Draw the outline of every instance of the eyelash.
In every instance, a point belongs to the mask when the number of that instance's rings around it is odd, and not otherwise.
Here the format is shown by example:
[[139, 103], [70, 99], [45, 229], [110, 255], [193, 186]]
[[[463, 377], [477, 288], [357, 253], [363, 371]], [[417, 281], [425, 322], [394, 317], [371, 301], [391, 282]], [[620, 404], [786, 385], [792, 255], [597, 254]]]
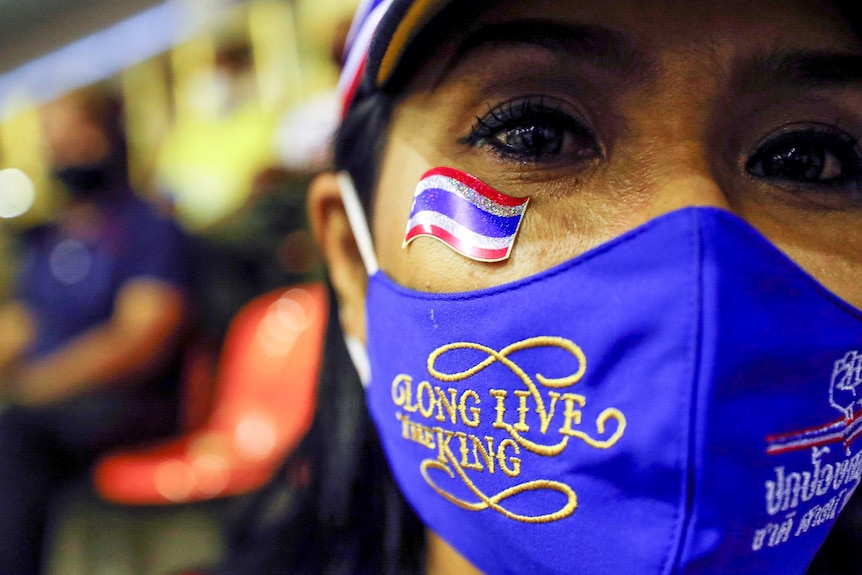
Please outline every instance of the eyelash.
[[[509, 100], [489, 108], [486, 114], [477, 118], [468, 135], [459, 140], [460, 144], [490, 152], [504, 162], [540, 167], [569, 166], [579, 169], [604, 158], [604, 150], [594, 133], [578, 114], [567, 111], [564, 101], [540, 95], [530, 95]], [[862, 148], [858, 139], [833, 124], [801, 123], [783, 127], [763, 140], [747, 158], [744, 168], [748, 174], [773, 186], [796, 190], [827, 202], [827, 194], [833, 196], [829, 201], [862, 201]]]
[[[461, 139], [461, 143], [472, 147], [488, 149], [504, 160], [522, 162], [550, 162], [556, 160], [573, 160], [577, 162], [584, 162], [601, 157], [602, 153], [598, 140], [585, 123], [563, 109], [564, 105], [562, 101], [541, 95], [535, 95], [513, 99], [490, 108], [485, 115], [477, 118], [468, 136]], [[505, 140], [508, 138], [520, 139], [522, 144], [528, 139], [535, 149], [520, 148]], [[552, 143], [555, 149], [538, 149], [543, 144]], [[560, 141], [541, 140], [548, 136], [556, 137]]]
[[[747, 161], [745, 167], [749, 174], [779, 183], [785, 182], [797, 185], [809, 185], [823, 187], [845, 188], [849, 185], [859, 186], [862, 182], [862, 150], [857, 139], [836, 126], [823, 124], [800, 124], [783, 128], [779, 133], [770, 136], [758, 146], [756, 150]], [[838, 168], [839, 172], [831, 177], [828, 173]]]

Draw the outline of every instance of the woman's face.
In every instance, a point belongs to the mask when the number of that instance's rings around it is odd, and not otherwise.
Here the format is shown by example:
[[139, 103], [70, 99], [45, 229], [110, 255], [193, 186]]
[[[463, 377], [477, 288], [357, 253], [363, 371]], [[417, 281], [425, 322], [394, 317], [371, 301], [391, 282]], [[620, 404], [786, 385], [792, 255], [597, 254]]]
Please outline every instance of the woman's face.
[[[688, 206], [715, 206], [730, 210], [751, 223], [830, 290], [862, 308], [862, 63], [862, 46], [847, 24], [822, 2], [625, 0], [614, 3], [505, 0], [436, 51], [438, 56], [423, 65], [395, 109], [376, 196], [372, 231], [380, 266], [399, 283], [422, 291], [461, 291], [505, 283], [556, 265], [666, 212]], [[449, 165], [471, 174], [508, 196], [532, 198], [509, 261], [494, 264], [471, 261], [431, 238], [420, 238], [401, 248], [415, 186], [427, 169]]]

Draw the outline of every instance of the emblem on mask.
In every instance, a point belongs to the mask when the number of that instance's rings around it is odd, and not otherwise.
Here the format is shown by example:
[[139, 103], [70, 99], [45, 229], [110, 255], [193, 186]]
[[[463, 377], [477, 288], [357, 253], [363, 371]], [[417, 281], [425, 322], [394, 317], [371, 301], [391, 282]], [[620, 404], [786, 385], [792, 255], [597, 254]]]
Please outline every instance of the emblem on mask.
[[[802, 535], [819, 526], [831, 523], [846, 505], [862, 478], [862, 452], [851, 453], [850, 446], [862, 433], [862, 396], [862, 352], [850, 351], [834, 362], [829, 392], [829, 404], [841, 413], [837, 419], [816, 427], [768, 437], [767, 453], [771, 455], [809, 451], [809, 463], [790, 467], [785, 463], [773, 467], [773, 476], [765, 481], [764, 503], [771, 521], [755, 531], [751, 547], [754, 551], [786, 544], [794, 537]], [[834, 444], [844, 445], [844, 456], [826, 458], [832, 452]]]
[[[541, 471], [546, 461], [561, 457], [571, 443], [581, 442], [593, 450], [612, 449], [623, 436], [627, 423], [625, 415], [616, 407], [606, 407], [597, 413], [594, 421], [588, 420], [584, 412], [588, 402], [587, 397], [574, 391], [586, 371], [586, 357], [580, 347], [565, 338], [540, 336], [518, 341], [498, 351], [478, 343], [457, 342], [437, 348], [427, 358], [427, 368], [432, 380], [415, 381], [409, 374], [399, 374], [391, 383], [391, 399], [398, 410], [396, 417], [401, 425], [402, 439], [420, 444], [437, 454], [422, 461], [419, 468], [424, 481], [441, 497], [463, 509], [476, 512], [490, 509], [513, 521], [535, 524], [559, 521], [572, 515], [578, 507], [578, 496], [571, 486], [548, 475], [525, 478], [528, 468]], [[526, 352], [550, 349], [561, 350], [560, 365], [570, 366], [572, 371], [560, 378], [536, 374], [534, 379], [511, 356]], [[513, 389], [494, 387], [481, 393], [473, 382], [496, 363], [505, 368], [519, 384]], [[453, 355], [475, 358], [476, 362], [451, 371], [442, 368]], [[528, 513], [522, 505], [509, 500], [527, 494], [536, 495]], [[494, 407], [490, 410], [481, 407], [483, 401]]]
[[767, 453], [774, 454], [807, 449], [834, 443], [842, 443], [848, 454], [850, 446], [862, 433], [862, 369], [862, 352], [850, 351], [834, 363], [829, 392], [829, 403], [842, 414], [837, 419], [819, 427], [768, 437]]
[[473, 176], [453, 168], [439, 167], [426, 172], [417, 186], [402, 247], [406, 247], [414, 239], [421, 236], [428, 236], [438, 239], [457, 252], [471, 259], [484, 262], [502, 261], [509, 257], [529, 199], [511, 197], [497, 191]]

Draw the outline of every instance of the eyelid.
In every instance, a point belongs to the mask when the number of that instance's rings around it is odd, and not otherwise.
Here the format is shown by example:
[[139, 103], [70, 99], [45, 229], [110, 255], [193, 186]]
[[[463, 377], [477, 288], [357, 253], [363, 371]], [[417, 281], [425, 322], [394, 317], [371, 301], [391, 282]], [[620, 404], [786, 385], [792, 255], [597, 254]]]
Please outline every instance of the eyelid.
[[747, 156], [751, 157], [765, 146], [778, 141], [782, 138], [804, 133], [835, 137], [845, 143], [850, 147], [859, 147], [860, 139], [840, 127], [837, 121], [833, 124], [819, 122], [795, 122], [786, 124], [775, 130], [770, 132], [756, 142]]
[[[816, 122], [800, 122], [786, 125], [769, 133], [757, 143], [752, 151], [745, 157], [744, 168], [751, 175], [768, 180], [774, 185], [787, 189], [809, 190], [821, 195], [825, 192], [843, 193], [852, 188], [858, 193], [859, 186], [862, 185], [862, 148], [857, 137], [836, 125]], [[794, 149], [799, 150], [800, 145], [803, 154], [807, 147], [819, 147], [826, 151], [841, 164], [842, 173], [838, 177], [819, 179], [814, 179], [774, 176], [762, 173], [764, 163], [773, 152]]]
[[471, 126], [469, 134], [460, 140], [462, 143], [474, 145], [484, 137], [489, 137], [496, 131], [505, 128], [506, 123], [514, 123], [527, 118], [531, 115], [552, 118], [562, 121], [566, 128], [583, 136], [587, 136], [593, 139], [596, 143], [598, 151], [604, 156], [604, 151], [596, 132], [580, 108], [561, 98], [540, 94], [527, 94], [506, 100], [495, 105], [487, 104], [487, 110], [484, 115], [475, 116], [475, 123]]

